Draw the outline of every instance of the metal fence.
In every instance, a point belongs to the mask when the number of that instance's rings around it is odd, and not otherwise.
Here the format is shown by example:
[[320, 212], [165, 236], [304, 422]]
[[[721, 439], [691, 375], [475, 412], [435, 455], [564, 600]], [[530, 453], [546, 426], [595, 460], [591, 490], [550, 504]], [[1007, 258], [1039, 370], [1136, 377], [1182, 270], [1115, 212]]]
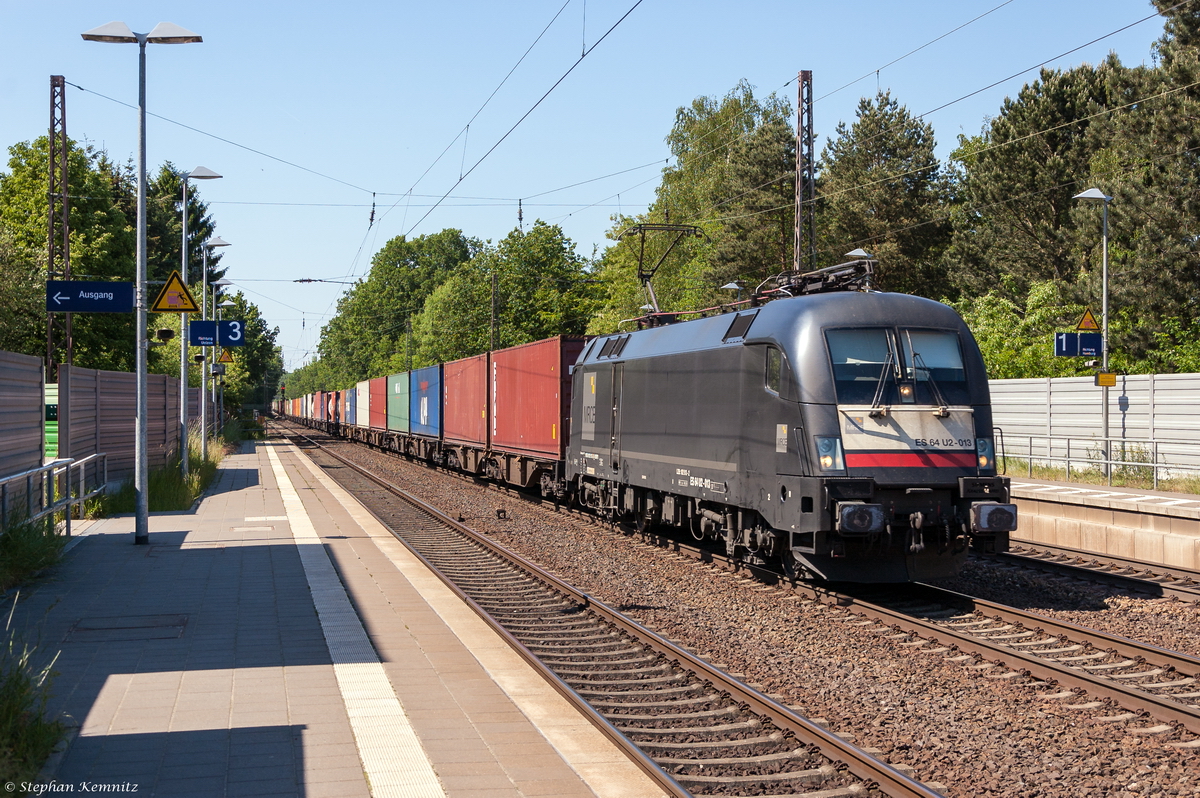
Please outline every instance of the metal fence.
[[1200, 375], [1194, 374], [1118, 376], [1117, 387], [1109, 389], [1109, 434], [1106, 448], [1102, 424], [1102, 388], [1095, 386], [1092, 377], [992, 380], [993, 424], [1001, 430], [1006, 456], [1027, 460], [1025, 467], [1030, 474], [1036, 465], [1050, 465], [1070, 470], [1099, 469], [1111, 478], [1114, 473], [1148, 477], [1156, 487], [1159, 479], [1200, 470]]
[[44, 419], [43, 364], [40, 358], [0, 351], [0, 475], [22, 472], [41, 466], [44, 458]]
[[[59, 438], [61, 454], [79, 459], [100, 452], [107, 452], [110, 479], [123, 479], [133, 473], [135, 458], [135, 434], [136, 376], [131, 373], [96, 370], [62, 366], [59, 375]], [[148, 377], [148, 465], [152, 468], [165, 466], [177, 450], [179, 442], [179, 384], [177, 378], [151, 373]]]

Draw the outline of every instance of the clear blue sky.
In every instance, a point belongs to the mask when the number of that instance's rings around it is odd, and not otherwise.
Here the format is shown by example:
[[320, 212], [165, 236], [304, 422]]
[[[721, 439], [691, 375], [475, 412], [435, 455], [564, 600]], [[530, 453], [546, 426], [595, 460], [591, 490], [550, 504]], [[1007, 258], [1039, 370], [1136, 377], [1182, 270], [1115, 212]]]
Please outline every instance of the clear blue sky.
[[[291, 283], [294, 278], [351, 279], [369, 269], [371, 255], [394, 235], [431, 233], [450, 226], [495, 242], [517, 225], [517, 198], [525, 198], [525, 216], [561, 224], [585, 256], [604, 244], [611, 213], [641, 211], [651, 200], [676, 109], [700, 95], [723, 95], [744, 78], [763, 96], [779, 89], [794, 103], [796, 71], [814, 70], [815, 125], [822, 139], [841, 121], [852, 122], [858, 98], [886, 88], [915, 114], [923, 114], [1021, 71], [1019, 76], [928, 115], [944, 158], [960, 133], [972, 134], [1036, 73], [1022, 71], [1046, 61], [1058, 69], [1102, 60], [1111, 50], [1129, 65], [1147, 62], [1163, 24], [1156, 18], [1106, 36], [1154, 12], [1147, 0], [995, 0], [829, 3], [769, 0], [667, 2], [644, 0], [598, 46], [597, 41], [637, 0], [528, 0], [520, 3], [314, 2], [18, 2], [0, 0], [0, 142], [6, 146], [47, 133], [50, 74], [129, 104], [137, 101], [137, 47], [83, 42], [79, 33], [116, 19], [141, 32], [168, 20], [203, 35], [203, 44], [148, 46], [148, 111], [334, 178], [328, 179], [150, 116], [147, 159], [152, 171], [166, 159], [187, 170], [203, 164], [226, 177], [198, 184], [224, 239], [227, 273], [278, 327], [288, 369], [314, 353], [319, 331], [344, 285]], [[97, 144], [119, 161], [136, 154], [136, 112], [91, 93], [68, 88], [68, 135]], [[456, 188], [458, 179], [594, 44], [594, 48], [541, 105]], [[489, 104], [438, 163], [424, 175], [557, 13], [557, 19]], [[552, 193], [544, 192], [655, 162], [644, 168]], [[418, 223], [434, 201], [453, 188], [449, 200]], [[374, 191], [377, 223], [367, 230]], [[885, 65], [947, 33], [915, 54]]]

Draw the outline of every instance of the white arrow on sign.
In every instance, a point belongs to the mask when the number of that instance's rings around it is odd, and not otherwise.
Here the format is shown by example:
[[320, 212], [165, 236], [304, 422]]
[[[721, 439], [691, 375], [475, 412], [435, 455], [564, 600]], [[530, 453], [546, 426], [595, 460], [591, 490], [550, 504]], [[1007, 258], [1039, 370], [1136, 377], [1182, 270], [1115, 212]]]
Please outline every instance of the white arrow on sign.
[[57, 304], [61, 304], [64, 299], [69, 299], [69, 296], [64, 297], [57, 291], [53, 298]]

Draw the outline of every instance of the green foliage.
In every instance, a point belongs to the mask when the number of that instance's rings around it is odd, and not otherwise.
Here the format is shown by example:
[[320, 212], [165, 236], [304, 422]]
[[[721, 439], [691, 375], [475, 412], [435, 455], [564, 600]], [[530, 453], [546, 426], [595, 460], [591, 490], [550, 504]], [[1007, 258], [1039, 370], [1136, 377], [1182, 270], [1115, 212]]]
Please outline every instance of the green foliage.
[[862, 247], [878, 258], [876, 285], [883, 290], [905, 292], [938, 299], [950, 293], [940, 255], [949, 242], [950, 226], [945, 220], [950, 190], [934, 152], [935, 142], [932, 126], [915, 118], [887, 92], [880, 92], [874, 99], [861, 99], [854, 124], [841, 123], [820, 157], [818, 181], [819, 236], [830, 265], [844, 259], [841, 254]]
[[[121, 170], [91, 145], [71, 144], [68, 159], [71, 205], [70, 250], [73, 275], [78, 279], [134, 279], [135, 234], [131, 219], [121, 207], [130, 193]], [[9, 250], [5, 265], [12, 264], [20, 276], [36, 263], [44, 280], [47, 244], [48, 184], [48, 139], [44, 136], [32, 143], [24, 142], [9, 147], [8, 173], [0, 174], [0, 238], [5, 239]], [[131, 371], [134, 365], [134, 320], [132, 314], [75, 314], [73, 333], [76, 366]], [[13, 342], [28, 347], [16, 350], [27, 354], [45, 355], [43, 292], [24, 291], [13, 298], [26, 304], [5, 311], [26, 322], [39, 315], [42, 319], [41, 341], [31, 341], [27, 334], [18, 334]], [[27, 322], [20, 329], [31, 329]]]
[[[147, 498], [150, 512], [184, 511], [190, 509], [210, 485], [224, 456], [241, 437], [240, 426], [231, 422], [220, 435], [209, 439], [206, 460], [200, 457], [200, 433], [197, 427], [191, 428], [189, 436], [189, 474], [183, 478], [178, 457], [165, 467], [151, 470], [148, 476]], [[101, 495], [98, 501], [88, 506], [88, 517], [95, 517], [136, 512], [136, 494], [131, 477], [115, 491]]]
[[[685, 237], [671, 248], [677, 236], [669, 233], [650, 233], [645, 237], [644, 262], [647, 269], [662, 261], [652, 283], [661, 310], [686, 311], [731, 301], [735, 296], [719, 288], [733, 279], [744, 279], [749, 285], [790, 266], [794, 205], [792, 176], [782, 174], [795, 159], [794, 139], [785, 133], [791, 113], [788, 103], [773, 94], [762, 100], [757, 99], [750, 84], [743, 81], [723, 97], [701, 97], [677, 111], [675, 125], [666, 139], [677, 162], [665, 170], [654, 202], [644, 215], [615, 218], [608, 237], [616, 242], [603, 253], [596, 275], [603, 287], [601, 304], [588, 325], [589, 334], [615, 331], [621, 320], [639, 317], [650, 298], [636, 277], [642, 242], [639, 236], [620, 237], [620, 233], [636, 223], [669, 222], [698, 225], [707, 237]], [[779, 234], [784, 227], [789, 231], [783, 241]]]
[[41, 662], [36, 647], [21, 640], [11, 625], [19, 593], [8, 612], [5, 629], [5, 638], [0, 644], [0, 781], [15, 784], [34, 781], [41, 767], [65, 732], [63, 722], [46, 719], [46, 711], [56, 655], [47, 663]]
[[36, 521], [12, 519], [0, 531], [0, 593], [21, 584], [42, 570], [57, 563], [61, 556], [62, 549], [66, 542], [64, 538], [56, 533], [52, 518], [47, 517]]
[[[514, 230], [495, 247], [486, 246], [430, 294], [421, 313], [412, 321], [416, 348], [414, 367], [449, 361], [489, 351], [492, 341], [492, 287], [495, 283], [495, 349], [504, 348], [557, 335], [582, 333], [594, 308], [593, 293], [585, 261], [576, 254], [573, 244], [558, 227], [537, 220], [529, 231]], [[383, 373], [404, 370], [405, 363], [396, 358]]]
[[[456, 270], [479, 250], [479, 242], [466, 238], [459, 230], [447, 229], [435, 234], [408, 240], [401, 236], [392, 239], [374, 256], [369, 274], [343, 295], [338, 303], [336, 316], [323, 328], [318, 349], [322, 366], [311, 371], [322, 374], [318, 389], [344, 388], [365, 379], [387, 373], [408, 345], [408, 324], [421, 310], [428, 296]], [[307, 383], [305, 377], [289, 379], [299, 387]], [[289, 391], [294, 396], [302, 394]]]

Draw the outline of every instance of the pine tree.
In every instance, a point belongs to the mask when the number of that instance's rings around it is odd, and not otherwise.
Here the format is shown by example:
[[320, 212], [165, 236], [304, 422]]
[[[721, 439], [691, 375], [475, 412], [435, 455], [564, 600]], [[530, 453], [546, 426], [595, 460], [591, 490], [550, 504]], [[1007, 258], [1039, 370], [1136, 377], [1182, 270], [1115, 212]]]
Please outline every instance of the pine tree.
[[824, 148], [818, 164], [818, 222], [823, 256], [829, 265], [844, 261], [843, 253], [862, 247], [879, 259], [876, 284], [882, 289], [938, 298], [950, 295], [940, 257], [948, 242], [950, 227], [944, 217], [947, 211], [948, 188], [935, 152], [933, 127], [916, 119], [887, 92], [881, 92], [873, 99], [861, 99], [854, 124], [839, 123], [834, 137]]

